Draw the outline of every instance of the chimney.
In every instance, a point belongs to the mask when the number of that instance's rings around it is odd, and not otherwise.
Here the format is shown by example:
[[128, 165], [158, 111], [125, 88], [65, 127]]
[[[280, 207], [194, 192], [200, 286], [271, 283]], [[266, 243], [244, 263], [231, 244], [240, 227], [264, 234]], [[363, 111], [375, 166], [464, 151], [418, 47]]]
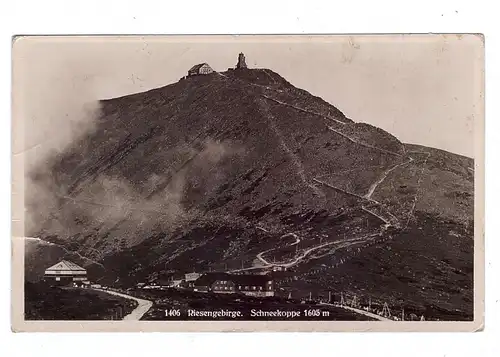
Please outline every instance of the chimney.
[[245, 60], [245, 57], [243, 53], [240, 53], [238, 57], [238, 62], [236, 66], [236, 69], [246, 69], [247, 67]]

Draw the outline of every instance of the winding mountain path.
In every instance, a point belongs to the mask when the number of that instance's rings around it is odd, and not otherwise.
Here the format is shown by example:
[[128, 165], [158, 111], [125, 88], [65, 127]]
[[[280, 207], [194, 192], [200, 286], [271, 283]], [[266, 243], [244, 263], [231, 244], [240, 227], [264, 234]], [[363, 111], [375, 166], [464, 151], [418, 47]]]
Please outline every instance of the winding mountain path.
[[339, 131], [332, 127], [328, 126], [327, 126], [330, 131], [334, 132], [343, 137], [347, 139], [353, 143], [364, 147], [377, 150], [384, 153], [393, 155], [401, 157], [402, 155], [398, 153], [384, 149], [370, 145], [371, 144], [364, 143], [352, 138], [349, 136]]
[[401, 166], [411, 163], [413, 160], [413, 158], [409, 157], [409, 159], [390, 168], [384, 171], [380, 178], [371, 185], [367, 193], [364, 197], [368, 199], [370, 199], [372, 196], [374, 192], [381, 183], [386, 179], [390, 172]]
[[411, 217], [414, 216], [414, 213], [417, 202], [422, 179], [423, 177], [423, 173], [428, 160], [430, 156], [430, 152], [414, 152], [412, 153], [425, 154], [427, 155], [422, 165], [421, 164], [420, 174], [417, 181], [416, 190], [412, 206], [408, 215], [406, 223], [405, 228], [408, 227]]
[[98, 289], [93, 289], [113, 295], [136, 301], [138, 305], [135, 309], [123, 318], [124, 321], [136, 321], [140, 320], [147, 311], [151, 308], [153, 304], [151, 301], [137, 298], [129, 295], [110, 290]]
[[270, 97], [265, 95], [261, 96], [266, 99], [285, 106], [295, 109], [295, 110], [311, 114], [329, 119], [343, 125], [349, 124], [348, 123], [341, 121], [330, 116], [327, 116], [323, 114], [315, 112], [289, 104], [279, 100]]
[[298, 176], [305, 186], [313, 190], [313, 191], [317, 196], [324, 197], [324, 193], [317, 187], [314, 185], [309, 183], [309, 180], [306, 174], [306, 171], [300, 157], [289, 147], [287, 143], [286, 136], [281, 132], [276, 124], [275, 118], [269, 109], [268, 104], [262, 101], [259, 104], [268, 121], [269, 126], [277, 138], [280, 145], [284, 151], [288, 156], [295, 167]]
[[[273, 263], [266, 260], [263, 255], [271, 251], [276, 250], [281, 248], [274, 248], [263, 251], [257, 255], [257, 259], [258, 259], [265, 265], [262, 267], [272, 267], [274, 266], [288, 268], [294, 266], [298, 264], [311, 253], [317, 250], [325, 247], [330, 245], [339, 244], [343, 244], [343, 248], [346, 248], [352, 245], [357, 244], [375, 235], [379, 235], [378, 234], [374, 234], [351, 239], [345, 240], [339, 240], [318, 245], [310, 248], [306, 250], [296, 257], [291, 261], [286, 263]], [[291, 244], [290, 246], [296, 245], [301, 240], [296, 237], [297, 241]]]

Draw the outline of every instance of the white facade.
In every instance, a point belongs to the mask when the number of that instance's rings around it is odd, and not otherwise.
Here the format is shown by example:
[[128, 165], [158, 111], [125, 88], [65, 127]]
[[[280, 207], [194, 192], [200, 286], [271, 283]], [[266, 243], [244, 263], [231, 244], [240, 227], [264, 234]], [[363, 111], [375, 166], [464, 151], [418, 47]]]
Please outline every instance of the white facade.
[[203, 64], [200, 68], [198, 72], [200, 74], [208, 74], [213, 73], [213, 69], [207, 64]]
[[202, 274], [198, 273], [192, 272], [194, 273], [186, 273], [185, 276], [185, 280], [188, 281], [194, 281], [200, 277], [201, 275]]
[[202, 75], [206, 75], [214, 72], [214, 70], [206, 63], [202, 63], [204, 64], [199, 64], [192, 67], [188, 72], [188, 76]]
[[69, 261], [64, 260], [50, 267], [45, 270], [45, 275], [66, 276], [83, 276], [87, 275], [87, 271], [81, 267], [76, 264]]

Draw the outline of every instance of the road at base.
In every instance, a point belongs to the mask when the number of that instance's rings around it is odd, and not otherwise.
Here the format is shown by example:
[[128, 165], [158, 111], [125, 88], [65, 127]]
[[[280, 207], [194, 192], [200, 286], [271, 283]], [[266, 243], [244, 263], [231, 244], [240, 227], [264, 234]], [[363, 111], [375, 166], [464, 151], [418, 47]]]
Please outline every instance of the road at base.
[[124, 321], [136, 321], [140, 320], [145, 313], [151, 308], [153, 304], [151, 301], [137, 298], [132, 296], [117, 292], [116, 291], [99, 289], [93, 289], [113, 295], [119, 296], [128, 299], [136, 301], [138, 305], [134, 310], [123, 318]]

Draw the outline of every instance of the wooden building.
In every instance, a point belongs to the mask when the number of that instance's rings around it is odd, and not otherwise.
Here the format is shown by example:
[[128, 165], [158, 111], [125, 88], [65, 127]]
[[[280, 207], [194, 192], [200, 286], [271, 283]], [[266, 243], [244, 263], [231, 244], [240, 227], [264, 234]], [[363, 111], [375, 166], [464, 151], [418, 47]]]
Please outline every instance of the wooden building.
[[83, 268], [72, 262], [65, 260], [63, 260], [58, 263], [50, 267], [45, 270], [44, 279], [47, 283], [58, 285], [69, 285], [74, 283], [79, 284], [83, 284], [88, 281], [87, 276], [87, 271]]
[[194, 66], [188, 71], [188, 76], [204, 75], [209, 74], [214, 72], [214, 70], [206, 63], [202, 63]]
[[272, 280], [268, 275], [246, 274], [212, 273], [205, 273], [195, 281], [193, 289], [194, 291], [205, 292], [224, 293], [229, 294], [236, 293], [240, 293], [251, 296], [265, 297], [266, 296], [274, 296], [274, 285]]

